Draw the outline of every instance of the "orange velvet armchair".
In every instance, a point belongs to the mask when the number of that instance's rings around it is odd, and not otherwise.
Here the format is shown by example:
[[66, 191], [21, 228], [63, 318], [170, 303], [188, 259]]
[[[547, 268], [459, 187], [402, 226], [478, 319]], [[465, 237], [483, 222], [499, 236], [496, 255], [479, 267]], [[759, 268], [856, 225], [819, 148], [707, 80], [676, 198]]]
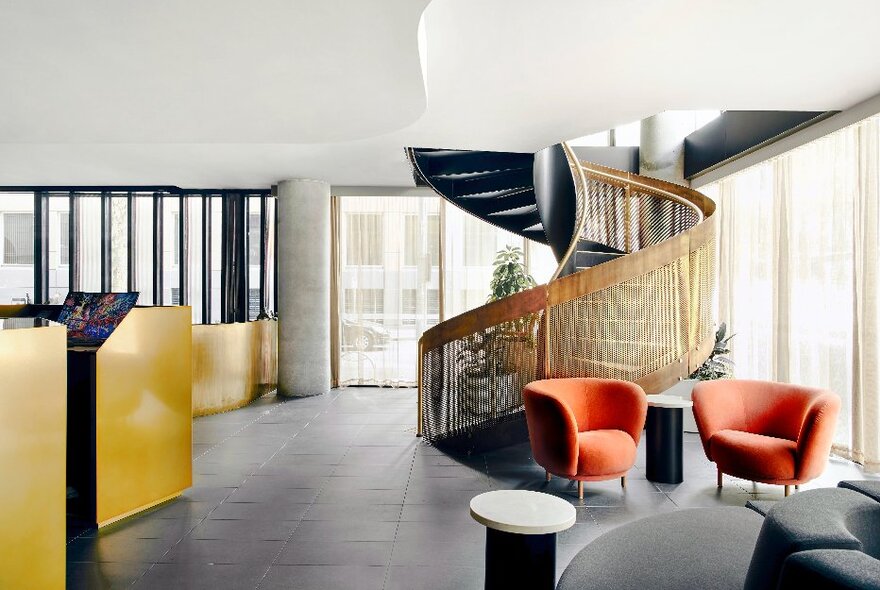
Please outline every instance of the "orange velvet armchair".
[[552, 474], [578, 481], [578, 497], [583, 499], [583, 482], [621, 478], [621, 485], [625, 486], [625, 474], [634, 465], [638, 443], [646, 420], [647, 404], [645, 392], [636, 384], [620, 380], [581, 378], [538, 380], [524, 387], [523, 396], [532, 452], [535, 459], [545, 470], [548, 482]]
[[718, 487], [722, 487], [722, 473], [758, 482], [785, 486], [785, 496], [789, 495], [791, 485], [798, 486], [820, 475], [826, 466], [832, 443], [841, 402], [839, 397], [830, 391], [782, 383], [742, 380], [719, 380], [698, 383], [693, 389], [694, 414], [706, 456], [717, 465]]

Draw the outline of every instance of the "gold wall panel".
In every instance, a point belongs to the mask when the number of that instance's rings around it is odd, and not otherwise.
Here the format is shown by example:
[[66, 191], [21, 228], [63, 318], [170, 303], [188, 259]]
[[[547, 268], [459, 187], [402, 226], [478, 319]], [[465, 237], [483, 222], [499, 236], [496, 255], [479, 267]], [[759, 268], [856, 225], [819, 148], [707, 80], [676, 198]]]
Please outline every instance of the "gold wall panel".
[[191, 454], [192, 446], [192, 342], [191, 307], [146, 307], [133, 309], [97, 352], [96, 371], [96, 454], [97, 522], [102, 526], [178, 495], [192, 484]]
[[261, 320], [245, 323], [206, 325], [192, 325], [193, 341], [192, 355], [193, 369], [193, 415], [200, 416], [231, 410], [241, 407], [277, 387], [277, 322], [272, 320]]
[[3, 474], [3, 492], [0, 504], [0, 588], [52, 590], [65, 588], [66, 411], [66, 329], [60, 325], [53, 326], [0, 331], [0, 374], [3, 380], [3, 391], [0, 397], [0, 468]]

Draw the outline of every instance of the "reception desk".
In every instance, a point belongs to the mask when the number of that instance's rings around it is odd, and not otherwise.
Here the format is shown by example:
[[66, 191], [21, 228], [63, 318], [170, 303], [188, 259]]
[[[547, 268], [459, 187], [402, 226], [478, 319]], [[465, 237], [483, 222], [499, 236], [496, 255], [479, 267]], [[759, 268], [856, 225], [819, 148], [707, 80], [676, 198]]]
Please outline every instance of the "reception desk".
[[2, 394], [0, 398], [0, 466], [4, 475], [2, 501], [0, 505], [0, 588], [39, 589], [63, 589], [65, 585], [65, 519], [66, 335], [65, 327], [43, 319], [25, 318], [0, 319], [0, 375], [2, 379]]
[[[182, 307], [137, 307], [132, 309], [106, 341], [100, 346], [74, 346], [66, 349], [67, 429], [67, 483], [75, 492], [68, 502], [68, 511], [77, 518], [99, 526], [104, 526], [175, 497], [192, 484], [192, 349], [191, 308]], [[23, 315], [51, 313], [56, 306], [0, 306], [0, 314]], [[44, 373], [42, 362], [34, 362], [28, 370], [35, 373]], [[63, 477], [64, 465], [59, 470]]]
[[244, 323], [203, 325], [193, 325], [193, 416], [202, 416], [232, 410], [246, 405], [277, 387], [277, 320], [258, 320]]
[[69, 479], [80, 494], [77, 513], [101, 527], [177, 496], [192, 483], [192, 426], [191, 311], [189, 307], [144, 307], [133, 309], [103, 345], [95, 348], [73, 347], [68, 351], [69, 448], [68, 461]]

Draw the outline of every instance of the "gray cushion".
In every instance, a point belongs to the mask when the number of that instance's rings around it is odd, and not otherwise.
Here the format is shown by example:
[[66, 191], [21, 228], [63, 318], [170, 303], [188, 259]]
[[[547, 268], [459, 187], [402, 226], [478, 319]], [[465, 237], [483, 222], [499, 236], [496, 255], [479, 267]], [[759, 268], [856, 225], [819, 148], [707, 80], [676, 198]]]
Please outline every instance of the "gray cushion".
[[845, 489], [828, 488], [805, 491], [778, 502], [769, 511], [764, 521], [747, 574], [745, 590], [776, 590], [783, 563], [788, 556], [796, 552], [814, 549], [839, 549], [875, 551], [874, 547], [880, 542], [880, 504], [859, 493]]
[[804, 551], [789, 556], [784, 562], [778, 590], [803, 590], [809, 588], [821, 588], [825, 590], [880, 590], [880, 560], [875, 559], [859, 551], [829, 549]]
[[880, 481], [860, 480], [839, 481], [838, 487], [854, 490], [867, 496], [880, 503]]
[[741, 507], [721, 507], [683, 510], [642, 519], [617, 528], [599, 537], [578, 553], [564, 572], [557, 587], [558, 590], [600, 589], [605, 590], [678, 590], [691, 588], [706, 590], [742, 590], [745, 576], [763, 518], [754, 511]]

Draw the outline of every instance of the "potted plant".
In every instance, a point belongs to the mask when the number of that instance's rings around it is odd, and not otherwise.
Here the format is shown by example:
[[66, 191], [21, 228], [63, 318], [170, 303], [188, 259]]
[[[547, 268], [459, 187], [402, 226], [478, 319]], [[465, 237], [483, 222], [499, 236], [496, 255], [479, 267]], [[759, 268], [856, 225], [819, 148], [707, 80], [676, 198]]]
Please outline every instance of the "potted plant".
[[[691, 399], [694, 386], [698, 381], [702, 381], [731, 378], [733, 369], [733, 361], [727, 356], [730, 352], [729, 343], [734, 335], [728, 335], [726, 323], [722, 322], [716, 331], [714, 346], [706, 361], [691, 374], [688, 378], [681, 381], [666, 391], [665, 394], [679, 396], [689, 400]], [[696, 424], [693, 417], [693, 413], [689, 412], [684, 415], [684, 432], [697, 432]]]
[[[535, 330], [537, 319], [536, 313], [506, 323], [500, 326], [492, 342], [499, 364], [499, 368], [502, 373], [513, 373], [517, 371], [524, 354], [530, 354], [535, 345]], [[489, 302], [500, 300], [536, 286], [534, 278], [528, 274], [523, 261], [524, 253], [520, 247], [508, 246], [497, 252], [493, 264], [494, 268], [490, 286]]]
[[507, 297], [536, 286], [535, 280], [527, 272], [523, 262], [524, 254], [521, 248], [507, 245], [504, 249], [497, 252], [493, 264], [494, 268], [490, 286], [491, 293], [488, 298], [488, 303]]
[[[525, 359], [534, 359], [534, 349], [536, 342], [537, 314], [528, 314], [527, 316], [506, 322], [490, 330], [478, 332], [464, 338], [458, 350], [456, 360], [461, 369], [462, 378], [468, 380], [490, 380], [511, 377], [521, 370]], [[524, 256], [521, 248], [508, 246], [496, 253], [493, 263], [494, 268], [490, 285], [489, 303], [502, 299], [536, 286], [536, 282], [527, 272], [523, 260]], [[493, 414], [509, 412], [522, 403], [521, 397], [513, 396], [509, 399], [494, 399], [489, 411]], [[463, 401], [474, 414], [486, 412], [481, 403], [477, 403], [466, 395]]]

